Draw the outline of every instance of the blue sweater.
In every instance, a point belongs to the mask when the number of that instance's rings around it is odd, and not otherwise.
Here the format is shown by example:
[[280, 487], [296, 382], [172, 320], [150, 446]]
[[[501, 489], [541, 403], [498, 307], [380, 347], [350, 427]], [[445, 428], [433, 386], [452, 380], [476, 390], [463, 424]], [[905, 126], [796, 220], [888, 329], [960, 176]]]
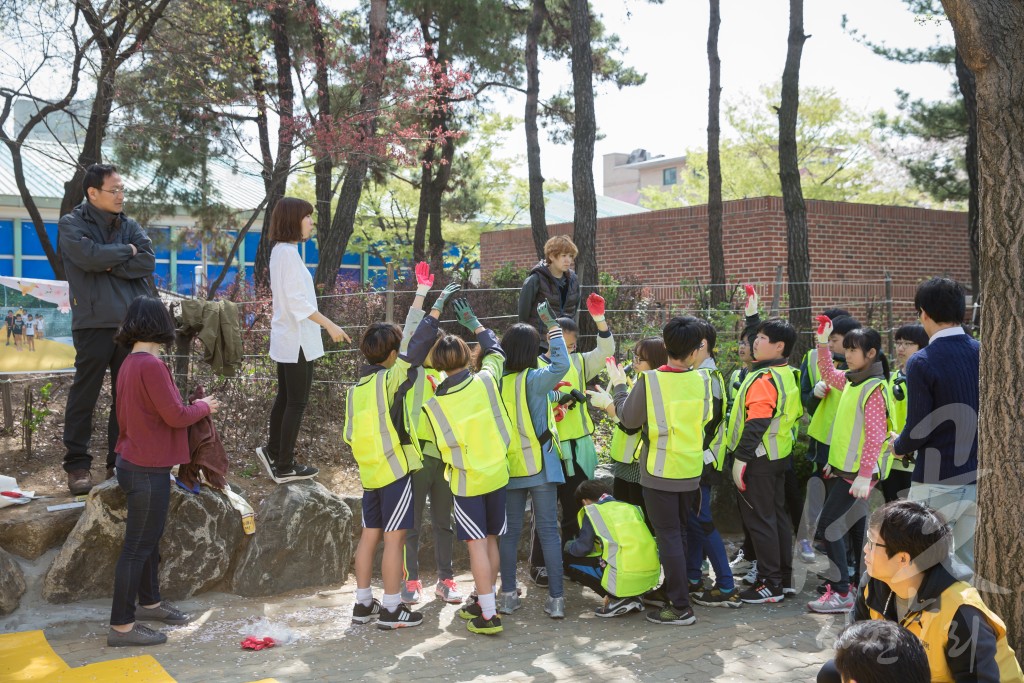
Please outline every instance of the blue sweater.
[[906, 426], [893, 444], [894, 453], [902, 455], [918, 451], [913, 477], [914, 482], [934, 484], [959, 485], [976, 483], [977, 457], [977, 417], [979, 402], [979, 379], [980, 343], [966, 334], [936, 338], [925, 348], [912, 355], [906, 365], [908, 408]]

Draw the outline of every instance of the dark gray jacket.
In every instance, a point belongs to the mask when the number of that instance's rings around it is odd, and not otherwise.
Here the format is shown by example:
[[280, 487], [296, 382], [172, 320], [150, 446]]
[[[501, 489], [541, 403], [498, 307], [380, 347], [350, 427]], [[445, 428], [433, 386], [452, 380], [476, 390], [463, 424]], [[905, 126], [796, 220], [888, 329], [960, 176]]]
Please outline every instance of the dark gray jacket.
[[[150, 239], [137, 222], [122, 214], [110, 214], [98, 209], [85, 200], [69, 214], [62, 216], [59, 222], [58, 250], [62, 258], [69, 286], [72, 311], [72, 329], [103, 328], [117, 328], [126, 314], [128, 304], [139, 295], [154, 294], [152, 279], [155, 266], [155, 253]], [[139, 252], [133, 256], [131, 247], [133, 243]]]

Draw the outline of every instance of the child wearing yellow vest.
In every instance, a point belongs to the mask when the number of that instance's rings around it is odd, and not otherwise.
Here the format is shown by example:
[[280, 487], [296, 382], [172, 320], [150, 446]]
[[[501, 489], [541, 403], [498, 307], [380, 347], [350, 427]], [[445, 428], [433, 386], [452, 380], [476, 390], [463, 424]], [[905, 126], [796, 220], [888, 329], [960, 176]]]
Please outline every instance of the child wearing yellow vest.
[[457, 537], [467, 543], [477, 598], [468, 600], [459, 611], [459, 616], [467, 620], [467, 629], [474, 633], [492, 635], [503, 631], [501, 620], [497, 615], [495, 589], [500, 562], [497, 538], [506, 531], [505, 488], [509, 479], [508, 449], [511, 439], [512, 426], [501, 402], [499, 382], [504, 364], [504, 353], [494, 333], [481, 325], [467, 301], [461, 300], [454, 303], [458, 323], [473, 333], [480, 348], [480, 371], [474, 374], [470, 368], [472, 357], [468, 345], [459, 337], [447, 334], [438, 341], [432, 352], [433, 366], [447, 375], [433, 397], [422, 406], [429, 428], [447, 469], [446, 475], [453, 495]]
[[892, 424], [893, 407], [888, 382], [888, 362], [881, 349], [881, 335], [871, 328], [860, 328], [846, 333], [843, 340], [846, 362], [849, 368], [845, 373], [834, 368], [827, 354], [827, 342], [832, 331], [831, 320], [820, 315], [818, 333], [818, 368], [824, 382], [842, 393], [833, 421], [828, 463], [823, 472], [827, 490], [819, 524], [824, 534], [831, 578], [839, 575], [834, 581], [826, 581], [821, 588], [822, 597], [807, 604], [810, 610], [819, 613], [845, 613], [853, 607], [854, 598], [850, 591], [851, 577], [848, 572], [846, 536], [850, 535], [852, 547], [860, 547], [867, 513], [866, 500], [875, 484], [887, 477], [891, 463], [891, 452], [887, 447]]
[[[901, 432], [906, 424], [907, 410], [909, 397], [904, 369], [909, 358], [918, 351], [929, 346], [929, 337], [922, 324], [907, 324], [898, 328], [894, 335], [898, 367], [890, 374], [890, 387], [894, 404], [894, 431]], [[904, 457], [894, 456], [892, 468], [888, 477], [880, 483], [879, 487], [887, 503], [906, 497], [911, 485], [915, 459], [911, 456]]]
[[[438, 599], [451, 604], [462, 603], [463, 597], [454, 578], [453, 560], [454, 532], [452, 526], [452, 494], [445, 476], [445, 466], [435, 443], [431, 442], [432, 431], [426, 428], [422, 405], [433, 396], [437, 387], [445, 377], [444, 373], [434, 369], [429, 353], [420, 372], [416, 375], [414, 387], [406, 394], [410, 414], [416, 418], [414, 428], [423, 458], [423, 466], [413, 474], [414, 522], [406, 536], [404, 555], [404, 585], [401, 592], [402, 601], [413, 605], [421, 600], [423, 588], [419, 574], [419, 536], [428, 495], [430, 499], [431, 525], [433, 533], [435, 563], [438, 577], [434, 592]], [[417, 284], [416, 294], [406, 318], [400, 352], [405, 353], [412, 335], [425, 314], [422, 308], [425, 297], [434, 281], [427, 262], [420, 262], [415, 269]]]
[[[870, 578], [860, 589], [854, 610], [854, 621], [886, 620], [898, 623], [919, 638], [924, 646], [933, 682], [976, 681], [1011, 683], [1024, 683], [1024, 674], [1006, 637], [1006, 627], [1001, 618], [986, 605], [975, 588], [953, 577], [948, 568], [953, 538], [948, 522], [942, 515], [920, 502], [901, 500], [884, 505], [872, 515], [863, 549], [867, 573]], [[820, 683], [838, 683], [841, 679], [832, 661], [824, 665], [816, 678]]]
[[[348, 390], [343, 438], [351, 447], [358, 466], [363, 489], [362, 516], [363, 528], [355, 554], [356, 603], [353, 609], [353, 622], [365, 624], [377, 618], [379, 628], [390, 629], [417, 626], [422, 622], [422, 614], [412, 611], [401, 601], [402, 565], [406, 531], [412, 527], [413, 509], [412, 473], [421, 467], [421, 456], [406, 395], [414, 386], [418, 369], [435, 343], [439, 317], [448, 298], [461, 288], [453, 282], [444, 289], [427, 317], [420, 322], [405, 354], [399, 354], [402, 338], [401, 328], [391, 323], [375, 323], [367, 328], [359, 346], [368, 364], [361, 369], [359, 381]], [[384, 584], [383, 601], [374, 600], [370, 584], [376, 547], [383, 537], [384, 545], [381, 572]]]

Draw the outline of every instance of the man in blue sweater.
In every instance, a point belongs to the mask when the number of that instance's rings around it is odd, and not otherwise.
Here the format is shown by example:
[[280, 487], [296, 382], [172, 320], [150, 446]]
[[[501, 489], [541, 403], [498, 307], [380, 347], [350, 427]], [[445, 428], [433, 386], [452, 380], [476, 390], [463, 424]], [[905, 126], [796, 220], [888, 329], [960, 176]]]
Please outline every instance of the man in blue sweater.
[[980, 344], [964, 332], [962, 325], [966, 309], [964, 290], [959, 283], [948, 278], [935, 277], [921, 284], [915, 294], [915, 306], [929, 338], [929, 345], [911, 356], [906, 365], [908, 408], [905, 428], [892, 442], [893, 453], [898, 457], [918, 451], [908, 499], [921, 502], [941, 512], [952, 523], [955, 546], [953, 569], [963, 579], [969, 579], [974, 570], [974, 537], [976, 525], [977, 432]]

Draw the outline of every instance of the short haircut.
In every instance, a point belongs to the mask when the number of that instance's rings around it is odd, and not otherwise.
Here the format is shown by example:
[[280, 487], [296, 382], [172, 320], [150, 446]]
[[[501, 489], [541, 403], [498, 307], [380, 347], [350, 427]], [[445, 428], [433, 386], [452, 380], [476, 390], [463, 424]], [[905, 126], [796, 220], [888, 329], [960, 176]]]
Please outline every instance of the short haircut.
[[914, 303], [917, 313], [924, 311], [935, 323], [951, 323], [962, 324], [966, 313], [966, 301], [964, 289], [958, 282], [950, 278], [942, 277], [934, 277], [920, 284], [915, 294]]
[[611, 495], [611, 490], [607, 483], [603, 481], [594, 479], [589, 479], [581, 482], [577, 487], [575, 491], [575, 498], [577, 505], [582, 506], [583, 500], [591, 500], [595, 501], [599, 500], [602, 495]]
[[376, 322], [367, 327], [360, 342], [360, 349], [368, 363], [375, 365], [383, 363], [392, 352], [400, 349], [402, 338], [402, 330], [397, 324], [383, 322]]
[[130, 347], [139, 342], [169, 344], [175, 341], [175, 329], [174, 322], [169, 312], [160, 299], [143, 295], [135, 298], [129, 305], [125, 317], [122, 321], [115, 335], [115, 341], [119, 344]]
[[844, 681], [855, 680], [859, 683], [930, 683], [931, 674], [926, 652], [919, 638], [895, 622], [884, 620], [867, 620], [856, 622], [848, 627], [840, 634], [835, 643], [834, 663]]
[[501, 347], [506, 356], [504, 368], [506, 373], [517, 373], [523, 370], [538, 367], [538, 357], [540, 353], [540, 335], [536, 328], [532, 325], [524, 323], [516, 323], [505, 332], [501, 339]]
[[884, 505], [873, 513], [868, 528], [876, 529], [888, 557], [892, 557], [901, 552], [906, 552], [919, 570], [924, 571], [949, 559], [952, 547], [952, 532], [945, 518], [938, 512], [920, 502], [905, 500], [898, 500]]
[[760, 323], [755, 334], [764, 334], [771, 343], [784, 342], [783, 357], [788, 358], [797, 339], [797, 333], [794, 327], [785, 319], [776, 317], [777, 318], [770, 318]]
[[97, 163], [91, 165], [86, 168], [83, 178], [83, 193], [86, 197], [90, 188], [97, 189], [101, 189], [106, 179], [110, 176], [118, 172], [116, 166], [109, 164], [101, 164]]
[[845, 334], [843, 340], [843, 345], [844, 349], [860, 349], [866, 356], [871, 349], [876, 351], [876, 361], [882, 362], [883, 376], [889, 378], [889, 368], [888, 361], [882, 349], [882, 339], [880, 333], [872, 328], [861, 327], [850, 331]]
[[662, 333], [668, 357], [677, 360], [684, 360], [698, 348], [703, 338], [702, 328], [697, 318], [690, 316], [677, 316], [669, 320], [664, 327]]
[[313, 214], [314, 206], [304, 199], [289, 197], [283, 197], [276, 204], [272, 213], [268, 233], [269, 239], [274, 242], [299, 242], [302, 238], [302, 222], [305, 217]]
[[715, 353], [715, 347], [717, 343], [717, 332], [713, 324], [706, 320], [698, 317], [698, 324], [700, 325], [703, 339], [707, 342], [709, 355], [714, 359]]
[[823, 314], [833, 320], [839, 317], [844, 316], [851, 316], [850, 312], [845, 309], [839, 308], [828, 308], [823, 311]]
[[927, 347], [929, 342], [929, 337], [922, 324], [906, 324], [901, 326], [895, 331], [894, 338], [898, 341], [909, 341], [917, 345], [919, 349]]
[[633, 350], [634, 354], [641, 360], [645, 361], [653, 368], [657, 368], [666, 365], [668, 359], [665, 344], [663, 339], [659, 337], [647, 337], [639, 341], [634, 345]]
[[578, 249], [569, 236], [561, 235], [549, 238], [544, 247], [545, 260], [550, 261], [564, 254], [568, 254], [575, 259], [578, 254]]
[[438, 341], [432, 350], [432, 360], [434, 368], [446, 373], [453, 373], [468, 368], [473, 360], [471, 351], [467, 343], [458, 336], [447, 334]]
[[832, 320], [833, 329], [831, 334], [836, 334], [843, 338], [849, 332], [861, 327], [861, 322], [850, 316], [840, 316]]
[[576, 322], [571, 317], [560, 317], [556, 319], [563, 332], [567, 332], [575, 334], [578, 334], [579, 328]]

